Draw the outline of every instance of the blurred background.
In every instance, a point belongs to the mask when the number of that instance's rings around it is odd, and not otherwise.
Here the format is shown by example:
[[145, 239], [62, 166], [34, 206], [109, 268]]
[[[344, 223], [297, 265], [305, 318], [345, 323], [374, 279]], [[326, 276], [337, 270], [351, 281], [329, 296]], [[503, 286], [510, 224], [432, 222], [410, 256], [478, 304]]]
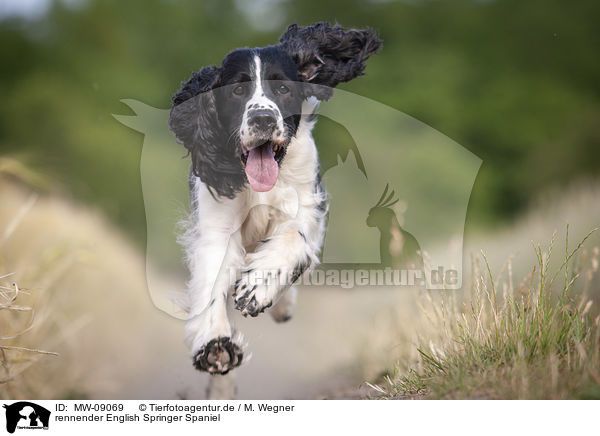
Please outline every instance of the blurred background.
[[[413, 116], [445, 134], [484, 160], [470, 204], [469, 221], [476, 226], [488, 226], [516, 217], [537, 194], [578, 179], [597, 175], [600, 168], [600, 61], [596, 55], [600, 34], [593, 19], [600, 11], [598, 2], [582, 0], [575, 5], [557, 1], [337, 1], [298, 1], [272, 0], [249, 1], [117, 0], [21, 1], [2, 0], [0, 8], [1, 69], [0, 148], [3, 155], [14, 157], [46, 175], [76, 199], [99, 207], [139, 243], [145, 236], [143, 206], [140, 193], [139, 164], [143, 136], [120, 125], [110, 114], [129, 112], [119, 99], [133, 98], [159, 108], [170, 108], [170, 97], [178, 88], [178, 84], [203, 66], [217, 63], [234, 47], [274, 44], [288, 23], [309, 24], [318, 20], [336, 21], [346, 26], [373, 26], [384, 40], [384, 50], [369, 62], [368, 77], [341, 86]], [[319, 124], [320, 147], [326, 151], [328, 141], [350, 140], [342, 129], [325, 122]]]
[[[466, 230], [479, 245], [502, 245], [496, 256], [499, 260], [519, 247], [504, 247], [510, 238], [498, 229], [518, 228], [513, 239], [526, 247], [534, 229], [545, 229], [541, 237], [549, 240], [556, 225], [545, 221], [555, 216], [560, 229], [569, 214], [574, 221], [581, 219], [580, 233], [584, 233], [600, 222], [597, 212], [600, 159], [600, 32], [597, 25], [600, 7], [598, 1], [498, 0], [460, 1], [326, 0], [206, 0], [0, 0], [0, 170], [2, 177], [1, 275], [15, 272], [23, 282], [37, 283], [51, 271], [50, 264], [75, 246], [83, 255], [69, 262], [91, 262], [84, 253], [96, 253], [113, 237], [123, 244], [115, 258], [107, 247], [105, 255], [121, 271], [110, 278], [84, 279], [63, 286], [75, 293], [91, 288], [106, 304], [100, 324], [118, 307], [126, 314], [138, 303], [128, 294], [134, 287], [144, 299], [143, 267], [146, 227], [139, 169], [143, 135], [118, 123], [110, 114], [133, 114], [120, 100], [135, 99], [166, 110], [180, 82], [205, 65], [218, 64], [229, 50], [243, 46], [262, 46], [275, 43], [289, 23], [337, 22], [347, 27], [373, 27], [384, 41], [384, 49], [370, 60], [365, 77], [339, 87], [385, 104], [414, 117], [451, 138], [484, 160], [469, 203]], [[176, 389], [149, 386], [143, 377], [164, 373], [164, 367], [150, 369], [128, 390], [118, 386], [128, 377], [107, 371], [95, 382], [104, 388], [83, 388], [82, 380], [89, 380], [95, 360], [86, 363], [74, 390], [32, 391], [43, 396], [174, 396]], [[152, 344], [180, 340], [180, 325], [162, 318], [169, 328], [135, 329], [148, 340], [122, 340], [122, 350], [143, 346], [158, 353]], [[325, 160], [337, 151], [331, 144], [352, 142], [347, 132], [338, 125], [323, 118], [314, 133]], [[308, 396], [320, 391], [317, 387], [301, 390], [269, 389], [263, 396]], [[172, 358], [190, 371], [181, 377], [182, 387], [194, 374], [181, 346]], [[48, 314], [57, 341], [65, 344], [64, 331], [73, 321], [56, 321]], [[110, 349], [110, 340], [96, 331], [94, 337]], [[349, 363], [352, 352], [347, 350], [345, 361], [332, 363], [331, 368]], [[83, 238], [68, 245], [76, 227]], [[63, 356], [82, 355], [81, 348], [63, 352]], [[315, 381], [327, 376], [320, 372], [305, 376]], [[117, 387], [111, 392], [102, 381], [110, 379]], [[247, 396], [260, 397], [261, 393], [248, 387]], [[23, 394], [14, 386], [7, 396]], [[124, 269], [129, 259], [138, 266]], [[26, 216], [29, 206], [38, 211]], [[138, 268], [139, 280], [130, 277]], [[119, 256], [130, 256], [118, 263]]]

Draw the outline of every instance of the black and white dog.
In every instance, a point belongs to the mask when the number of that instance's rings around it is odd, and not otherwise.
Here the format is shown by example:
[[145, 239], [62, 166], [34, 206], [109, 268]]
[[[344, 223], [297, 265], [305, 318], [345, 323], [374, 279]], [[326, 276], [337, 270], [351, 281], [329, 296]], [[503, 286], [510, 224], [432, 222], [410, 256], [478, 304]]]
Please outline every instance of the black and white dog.
[[382, 43], [372, 30], [345, 29], [324, 22], [305, 27], [290, 25], [277, 45], [251, 49], [245, 48], [234, 50], [225, 57], [221, 65], [205, 67], [191, 77], [174, 96], [169, 126], [191, 155], [192, 169], [190, 178], [191, 211], [181, 242], [185, 248], [190, 275], [188, 286], [189, 314], [184, 333], [196, 368], [214, 374], [225, 374], [242, 363], [244, 356], [241, 335], [233, 330], [228, 317], [228, 306], [234, 306], [245, 316], [256, 316], [269, 308], [276, 322], [290, 319], [297, 292], [292, 283], [317, 263], [323, 240], [327, 208], [327, 196], [320, 182], [318, 155], [311, 132], [315, 122], [319, 102], [330, 98], [336, 85], [362, 75], [367, 58], [379, 50]]

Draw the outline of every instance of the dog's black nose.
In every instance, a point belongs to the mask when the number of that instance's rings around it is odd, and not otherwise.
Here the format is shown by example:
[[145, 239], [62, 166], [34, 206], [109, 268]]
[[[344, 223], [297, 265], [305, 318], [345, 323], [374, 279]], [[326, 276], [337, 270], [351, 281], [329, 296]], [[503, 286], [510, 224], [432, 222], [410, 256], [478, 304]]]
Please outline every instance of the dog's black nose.
[[250, 114], [249, 125], [257, 128], [263, 130], [272, 130], [276, 127], [277, 120], [273, 111], [267, 110], [255, 110]]

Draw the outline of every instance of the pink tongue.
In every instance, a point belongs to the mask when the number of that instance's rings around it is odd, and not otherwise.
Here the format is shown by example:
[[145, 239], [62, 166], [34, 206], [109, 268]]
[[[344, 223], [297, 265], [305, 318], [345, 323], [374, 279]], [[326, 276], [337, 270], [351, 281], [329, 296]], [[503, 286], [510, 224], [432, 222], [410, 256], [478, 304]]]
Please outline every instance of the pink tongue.
[[278, 173], [278, 166], [274, 158], [272, 148], [270, 144], [265, 145], [251, 149], [248, 155], [245, 170], [248, 180], [252, 189], [258, 192], [265, 192], [271, 190], [277, 181]]

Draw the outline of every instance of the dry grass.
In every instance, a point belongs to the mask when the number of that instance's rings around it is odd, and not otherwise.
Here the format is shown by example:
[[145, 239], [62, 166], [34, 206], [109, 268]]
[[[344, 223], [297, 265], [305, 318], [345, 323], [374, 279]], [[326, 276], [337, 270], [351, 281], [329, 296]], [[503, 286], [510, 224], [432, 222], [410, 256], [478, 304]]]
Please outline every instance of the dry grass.
[[549, 267], [555, 246], [555, 236], [546, 249], [534, 245], [537, 263], [523, 280], [516, 285], [513, 280], [513, 260], [509, 259], [497, 274], [493, 274], [485, 255], [480, 256], [473, 262], [471, 294], [459, 301], [456, 294], [435, 297], [428, 293], [420, 311], [426, 319], [422, 326], [416, 348], [416, 357], [396, 365], [391, 374], [385, 376], [380, 383], [372, 386], [377, 395], [386, 398], [421, 397], [447, 399], [479, 398], [494, 399], [545, 399], [600, 398], [600, 317], [593, 315], [591, 294], [597, 294], [598, 248], [587, 251], [583, 248], [589, 234], [574, 248], [569, 248], [568, 226], [565, 237], [565, 249], [562, 264], [554, 270]]
[[145, 364], [145, 360], [155, 358], [167, 336], [172, 340], [180, 325], [162, 317], [150, 301], [145, 279], [144, 259], [136, 248], [104, 221], [100, 213], [74, 204], [59, 196], [45, 194], [32, 187], [30, 172], [20, 178], [19, 165], [2, 160], [0, 166], [0, 316], [0, 399], [127, 398], [125, 385], [131, 386]]
[[[70, 389], [74, 390], [74, 380], [65, 379], [65, 375], [53, 374], [55, 383], [48, 383], [48, 373], [42, 368], [55, 366], [59, 353], [53, 350], [68, 339], [69, 335], [77, 332], [82, 320], [74, 320], [67, 328], [63, 328], [53, 312], [55, 308], [53, 302], [56, 298], [55, 292], [60, 292], [58, 284], [59, 280], [72, 264], [72, 259], [64, 252], [56, 250], [49, 256], [43, 256], [43, 262], [33, 263], [40, 260], [37, 256], [29, 255], [32, 262], [25, 268], [20, 267], [20, 272], [9, 270], [19, 263], [19, 251], [13, 250], [14, 242], [22, 238], [20, 227], [36, 205], [39, 195], [31, 190], [26, 196], [24, 201], [12, 204], [12, 210], [6, 209], [2, 211], [5, 222], [0, 235], [0, 314], [0, 364], [3, 372], [0, 378], [0, 399], [52, 397], [57, 393], [57, 386], [63, 392]], [[28, 184], [33, 180], [37, 180], [36, 176], [13, 161], [3, 158], [0, 162], [0, 175], [3, 179], [2, 187], [6, 187], [6, 176]], [[32, 283], [31, 287], [19, 286], [19, 277], [31, 277], [23, 280]], [[10, 195], [4, 195], [3, 201], [10, 204]], [[46, 362], [46, 359], [55, 359], [55, 362]], [[67, 373], [67, 378], [76, 375]]]
[[[461, 336], [456, 330], [464, 316], [473, 322], [471, 304], [480, 309], [479, 332], [490, 332], [491, 325], [485, 316], [491, 310], [486, 292], [491, 292], [492, 288], [486, 263], [480, 254], [479, 260], [465, 263], [464, 277], [473, 277], [462, 292], [399, 292], [397, 304], [382, 311], [377, 316], [363, 346], [360, 360], [364, 380], [376, 381], [384, 393], [371, 389], [373, 396], [405, 396], [409, 398], [570, 398], [578, 396], [595, 396], [596, 377], [600, 370], [597, 361], [589, 360], [590, 370], [578, 372], [582, 379], [593, 380], [580, 390], [575, 381], [578, 376], [566, 377], [563, 372], [567, 367], [551, 353], [529, 365], [514, 366], [506, 365], [471, 368], [455, 388], [465, 389], [464, 394], [450, 389], [455, 379], [446, 376], [448, 390], [436, 392], [429, 386], [418, 389], [416, 385], [402, 387], [402, 377], [424, 374], [429, 360], [419, 350], [434, 358], [451, 356], [454, 349], [460, 345]], [[531, 284], [531, 297], [540, 285], [540, 263], [544, 264], [546, 288], [551, 280], [549, 271], [561, 271], [548, 292], [543, 295], [553, 305], [560, 304], [561, 286], [564, 287], [565, 253], [572, 252], [574, 247], [567, 247], [564, 231], [567, 222], [571, 223], [569, 232], [571, 241], [580, 241], [586, 237], [585, 229], [598, 227], [600, 223], [600, 185], [599, 181], [582, 181], [568, 186], [562, 191], [549, 193], [532, 205], [531, 209], [516, 221], [492, 232], [468, 231], [465, 241], [464, 253], [484, 252], [493, 275], [496, 294], [495, 313], [502, 313], [505, 293], [517, 292], [515, 301], [518, 305]], [[586, 303], [581, 307], [589, 326], [600, 305], [600, 278], [597, 273], [597, 261], [600, 232], [595, 232], [570, 260], [569, 275], [578, 270], [577, 279], [569, 285], [569, 308], [584, 299]], [[549, 241], [557, 229], [563, 229], [562, 236], [553, 240], [553, 248], [540, 251], [536, 241]], [[576, 346], [575, 355], [570, 348], [567, 361], [577, 356], [582, 347]], [[515, 278], [525, 278], [522, 282], [514, 284]], [[595, 355], [584, 349], [588, 356]], [[483, 300], [488, 306], [480, 306]]]
[[[15, 273], [6, 273], [0, 276], [0, 364], [2, 368], [3, 374], [0, 378], [0, 385], [4, 385], [7, 389], [0, 391], [0, 397], [7, 398], [24, 397], [34, 391], [33, 386], [37, 383], [31, 378], [24, 377], [22, 382], [17, 384], [13, 382], [31, 366], [47, 356], [59, 356], [56, 352], [41, 350], [20, 345], [23, 336], [28, 335], [33, 342], [39, 342], [39, 338], [33, 337], [32, 333], [40, 331], [31, 301], [32, 290], [20, 288], [16, 282], [6, 283]], [[15, 212], [13, 217], [5, 227], [0, 238], [0, 250], [5, 246], [18, 227], [23, 218], [35, 203], [37, 196], [33, 193], [26, 202]], [[10, 173], [14, 173], [14, 167], [3, 160], [0, 164], [0, 171], [7, 173], [7, 168], [12, 169]], [[4, 265], [0, 262], [0, 272]]]
[[[0, 338], [0, 363], [3, 373], [0, 384], [6, 386], [6, 390], [2, 391], [3, 399], [19, 397], [25, 397], [35, 391], [36, 382], [32, 378], [24, 377], [21, 383], [12, 383], [31, 366], [47, 356], [59, 356], [56, 352], [35, 349], [13, 344], [20, 343], [20, 338], [36, 328], [34, 308], [29, 305], [24, 305], [20, 303], [32, 294], [27, 290], [21, 289], [14, 283], [10, 286], [0, 285], [0, 310], [4, 311], [2, 331], [5, 335]], [[25, 323], [17, 332], [6, 334], [10, 327], [14, 327]], [[6, 279], [10, 274], [5, 274], [0, 279]]]

